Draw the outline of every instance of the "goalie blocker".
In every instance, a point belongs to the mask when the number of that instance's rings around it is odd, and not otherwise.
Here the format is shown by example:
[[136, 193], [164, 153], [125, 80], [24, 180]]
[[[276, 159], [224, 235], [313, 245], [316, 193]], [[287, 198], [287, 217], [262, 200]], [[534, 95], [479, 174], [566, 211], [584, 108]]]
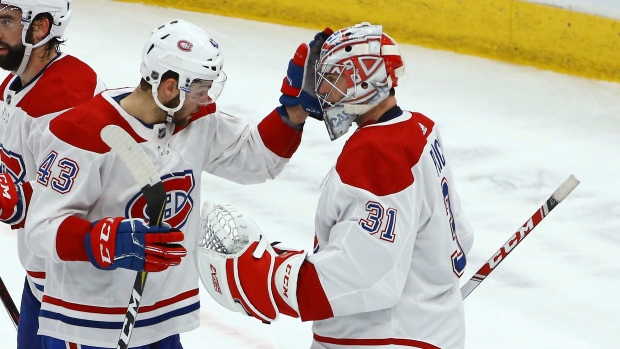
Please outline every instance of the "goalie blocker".
[[196, 251], [196, 261], [202, 283], [210, 295], [219, 303], [227, 309], [254, 317], [264, 322], [276, 321], [281, 313], [294, 317], [299, 317], [299, 308], [296, 295], [299, 272], [307, 254], [305, 251], [275, 248], [270, 244], [253, 221], [234, 208], [228, 205], [211, 204], [207, 202], [203, 205], [200, 229]]

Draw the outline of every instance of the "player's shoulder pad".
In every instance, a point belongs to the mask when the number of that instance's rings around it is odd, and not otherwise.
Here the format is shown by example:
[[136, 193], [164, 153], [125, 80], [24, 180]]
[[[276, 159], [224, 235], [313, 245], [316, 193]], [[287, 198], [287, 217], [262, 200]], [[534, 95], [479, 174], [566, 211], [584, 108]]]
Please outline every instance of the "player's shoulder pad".
[[59, 139], [73, 146], [84, 150], [102, 154], [110, 151], [110, 147], [101, 139], [100, 132], [105, 126], [113, 124], [120, 126], [139, 143], [145, 141], [133, 130], [129, 124], [108, 101], [106, 101], [102, 95], [98, 95], [89, 101], [58, 116], [50, 121], [49, 127], [51, 132]]
[[184, 129], [193, 123], [202, 118], [211, 114], [215, 113], [217, 108], [215, 103], [212, 103], [207, 105], [201, 106], [199, 110], [193, 114], [192, 115], [192, 119], [191, 117], [189, 124], [184, 127], [175, 127], [174, 134], [175, 134]]
[[80, 60], [70, 55], [66, 55], [59, 58], [48, 66], [32, 88], [21, 100], [17, 105], [29, 115], [35, 118], [61, 111], [74, 107], [90, 99], [94, 96], [95, 90], [97, 86], [97, 75], [92, 68]]
[[411, 119], [402, 122], [361, 128], [351, 136], [345, 145], [337, 161], [336, 170], [343, 183], [368, 191], [378, 196], [384, 196], [399, 192], [411, 185], [414, 181], [411, 169], [419, 161], [434, 123], [422, 114], [416, 113], [411, 113]]

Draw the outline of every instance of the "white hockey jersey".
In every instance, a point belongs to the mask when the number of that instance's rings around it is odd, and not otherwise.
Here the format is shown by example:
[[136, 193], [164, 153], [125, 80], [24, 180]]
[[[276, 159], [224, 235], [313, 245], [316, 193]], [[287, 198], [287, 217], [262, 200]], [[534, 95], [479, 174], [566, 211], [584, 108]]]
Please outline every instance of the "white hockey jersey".
[[319, 201], [315, 222], [316, 233], [315, 253], [307, 257], [300, 273], [297, 293], [302, 320], [313, 320], [314, 341], [311, 348], [463, 348], [465, 335], [464, 312], [458, 281], [465, 268], [465, 257], [473, 243], [473, 233], [462, 211], [459, 197], [455, 189], [453, 175], [447, 162], [439, 133], [433, 121], [419, 113], [403, 112], [396, 106], [391, 111], [394, 117], [387, 121], [363, 125], [347, 141], [334, 169], [327, 180]]
[[[263, 182], [278, 175], [300, 143], [302, 131], [295, 131], [284, 122], [275, 110], [253, 128], [245, 121], [219, 112], [213, 104], [200, 109], [185, 128], [175, 127], [172, 123], [147, 126], [124, 111], [117, 101], [132, 90], [123, 89], [104, 92], [89, 102], [54, 119], [44, 134], [47, 147], [39, 161], [37, 182], [34, 186], [26, 233], [28, 246], [38, 255], [48, 259], [48, 277], [40, 315], [40, 334], [86, 345], [113, 348], [117, 344], [136, 272], [120, 268], [112, 271], [99, 270], [86, 261], [67, 261], [62, 260], [86, 260], [79, 238], [90, 230], [90, 222], [109, 216], [139, 218], [147, 217], [145, 199], [125, 164], [100, 138], [100, 129], [109, 124], [115, 124], [123, 128], [138, 142], [160, 174], [168, 197], [163, 221], [185, 233], [184, 247], [190, 252], [194, 249], [200, 221], [201, 175], [203, 171], [243, 184]], [[146, 345], [172, 335], [199, 327], [199, 283], [193, 253], [188, 254], [179, 265], [157, 273], [149, 273], [131, 341], [131, 346]], [[67, 244], [66, 236], [78, 236], [75, 245]]]
[[[23, 184], [34, 179], [37, 170], [35, 160], [44, 145], [41, 140], [42, 131], [46, 128], [50, 120], [63, 111], [81, 104], [103, 90], [104, 86], [98, 79], [97, 75], [87, 64], [72, 56], [60, 53], [33, 79], [23, 87], [20, 78], [10, 73], [0, 86], [2, 102], [0, 129], [0, 158], [2, 162], [1, 171], [10, 174], [15, 183]], [[23, 229], [19, 228], [17, 234], [19, 259], [27, 274], [27, 278], [34, 295], [41, 300], [45, 276], [45, 260], [30, 253], [26, 247]], [[14, 228], [23, 227], [23, 215], [14, 218]], [[30, 194], [30, 184], [25, 184], [23, 189], [28, 199]]]

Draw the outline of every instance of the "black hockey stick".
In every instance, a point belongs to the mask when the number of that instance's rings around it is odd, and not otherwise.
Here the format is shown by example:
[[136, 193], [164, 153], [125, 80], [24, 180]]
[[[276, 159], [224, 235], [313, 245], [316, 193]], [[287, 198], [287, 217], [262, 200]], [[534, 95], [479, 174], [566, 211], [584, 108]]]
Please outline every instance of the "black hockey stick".
[[547, 200], [501, 248], [497, 251], [494, 254], [467, 282], [461, 289], [462, 299], [465, 299], [507, 256], [547, 215], [575, 189], [580, 182], [571, 174], [568, 179], [563, 182]]
[[19, 312], [9, 293], [7, 288], [2, 279], [0, 277], [0, 298], [1, 298], [5, 308], [13, 323], [17, 330], [19, 318]]
[[[129, 169], [132, 175], [140, 187], [145, 198], [149, 213], [150, 225], [155, 225], [160, 226], [163, 221], [163, 217], [166, 201], [166, 193], [160, 178], [155, 168], [137, 142], [125, 131], [121, 127], [114, 125], [108, 125], [101, 132], [101, 138], [121, 159]], [[137, 274], [134, 284], [118, 342], [117, 349], [127, 349], [130, 341], [131, 335], [135, 325], [137, 315], [147, 276], [147, 272], [143, 271]]]

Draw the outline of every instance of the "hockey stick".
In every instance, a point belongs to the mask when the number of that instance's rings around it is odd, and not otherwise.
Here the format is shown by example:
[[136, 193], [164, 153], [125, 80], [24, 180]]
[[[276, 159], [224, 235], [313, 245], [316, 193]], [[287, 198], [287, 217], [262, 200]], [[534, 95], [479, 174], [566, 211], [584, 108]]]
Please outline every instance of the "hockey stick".
[[575, 189], [580, 182], [571, 174], [555, 191], [551, 196], [528, 220], [499, 250], [495, 252], [493, 256], [486, 262], [484, 266], [479, 269], [461, 289], [462, 299], [465, 299], [507, 256], [547, 215]]
[[9, 293], [7, 288], [2, 279], [0, 277], [0, 296], [7, 312], [11, 319], [16, 329], [17, 329], [18, 325], [19, 317], [19, 312]]
[[[129, 169], [132, 175], [140, 187], [145, 198], [149, 212], [150, 225], [154, 225], [161, 226], [163, 219], [163, 214], [166, 202], [166, 193], [160, 178], [155, 168], [137, 142], [125, 131], [121, 127], [114, 125], [107, 125], [101, 132], [101, 138], [121, 159]], [[124, 318], [123, 325], [117, 346], [117, 349], [127, 349], [136, 320], [137, 315], [147, 276], [147, 272], [141, 271], [136, 276], [127, 311]]]

